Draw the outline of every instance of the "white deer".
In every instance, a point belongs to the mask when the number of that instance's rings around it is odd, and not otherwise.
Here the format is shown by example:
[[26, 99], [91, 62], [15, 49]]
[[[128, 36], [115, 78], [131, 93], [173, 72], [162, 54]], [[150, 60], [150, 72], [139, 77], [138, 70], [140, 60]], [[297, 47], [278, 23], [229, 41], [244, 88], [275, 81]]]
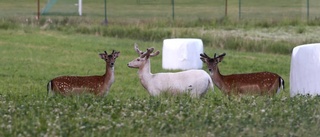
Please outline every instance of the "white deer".
[[159, 51], [153, 52], [155, 48], [148, 48], [146, 52], [139, 50], [137, 44], [134, 45], [135, 50], [139, 55], [139, 57], [128, 63], [128, 67], [133, 68], [139, 68], [138, 73], [142, 86], [148, 91], [151, 96], [156, 96], [163, 92], [168, 92], [172, 94], [186, 93], [190, 93], [191, 97], [199, 97], [205, 94], [209, 89], [209, 88], [213, 90], [213, 83], [210, 76], [203, 70], [189, 70], [180, 72], [172, 73], [160, 73], [152, 74], [150, 71], [150, 57], [156, 56], [160, 53]]

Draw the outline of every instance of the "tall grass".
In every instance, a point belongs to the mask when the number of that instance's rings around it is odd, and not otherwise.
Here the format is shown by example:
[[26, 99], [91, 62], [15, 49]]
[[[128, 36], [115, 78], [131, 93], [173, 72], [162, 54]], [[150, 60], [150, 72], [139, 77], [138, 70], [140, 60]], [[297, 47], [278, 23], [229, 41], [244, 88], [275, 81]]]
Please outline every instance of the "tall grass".
[[97, 98], [90, 96], [57, 97], [47, 98], [40, 96], [27, 94], [17, 95], [7, 94], [5, 95], [0, 95], [2, 109], [1, 130], [0, 134], [3, 136], [313, 136], [319, 134], [318, 125], [319, 127], [319, 98], [301, 97], [290, 98], [284, 97], [276, 97], [272, 98], [258, 97], [226, 98], [220, 95], [210, 95], [200, 99], [192, 99], [188, 96], [166, 97], [139, 97], [115, 98], [111, 95], [106, 98]]
[[[155, 20], [143, 20], [131, 22], [127, 22], [119, 21], [111, 22], [107, 25], [102, 25], [94, 20], [87, 18], [80, 19], [71, 17], [59, 17], [57, 18], [50, 18], [50, 22], [48, 18], [43, 18], [39, 21], [32, 19], [15, 19], [17, 18], [2, 19], [0, 23], [0, 29], [23, 29], [27, 30], [30, 26], [34, 29], [56, 30], [68, 33], [72, 33], [96, 35], [119, 38], [127, 38], [145, 41], [161, 41], [167, 38], [201, 38], [205, 45], [209, 45], [218, 48], [228, 49], [242, 51], [260, 52], [286, 54], [290, 54], [294, 46], [310, 43], [314, 43], [319, 41], [318, 34], [318, 27], [316, 26], [319, 22], [316, 20], [308, 22], [300, 22], [295, 20], [291, 21], [285, 21], [277, 22], [273, 21], [269, 22], [243, 21], [244, 22], [232, 21], [225, 19], [211, 20], [199, 19], [195, 21], [177, 21], [163, 20], [159, 21]], [[233, 34], [235, 26], [237, 29], [237, 33]], [[289, 35], [294, 35], [298, 37], [293, 39]], [[259, 34], [261, 30], [266, 32], [262, 35]], [[281, 31], [285, 33], [278, 33]]]

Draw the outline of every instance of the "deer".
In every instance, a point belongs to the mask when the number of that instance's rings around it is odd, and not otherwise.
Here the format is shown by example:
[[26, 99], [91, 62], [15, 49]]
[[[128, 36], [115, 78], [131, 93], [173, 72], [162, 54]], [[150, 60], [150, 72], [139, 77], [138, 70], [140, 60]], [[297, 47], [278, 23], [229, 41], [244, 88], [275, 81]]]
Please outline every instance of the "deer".
[[213, 89], [213, 83], [210, 77], [206, 71], [202, 70], [189, 70], [178, 72], [172, 72], [160, 73], [152, 74], [150, 70], [151, 69], [150, 62], [150, 57], [155, 57], [161, 52], [157, 51], [155, 53], [153, 47], [149, 48], [144, 52], [139, 49], [137, 43], [135, 43], [134, 46], [135, 51], [138, 53], [139, 57], [138, 57], [127, 64], [129, 68], [138, 68], [138, 73], [140, 81], [142, 85], [148, 92], [151, 96], [157, 96], [165, 92], [175, 95], [185, 93], [189, 93], [191, 97], [200, 97], [204, 95], [209, 89]]
[[222, 75], [220, 72], [218, 65], [223, 59], [226, 54], [226, 53], [216, 56], [216, 52], [213, 58], [210, 57], [204, 53], [200, 54], [200, 58], [203, 62], [207, 64], [208, 69], [213, 82], [224, 94], [229, 95], [242, 95], [246, 94], [259, 95], [268, 95], [270, 96], [280, 92], [281, 89], [284, 90], [284, 80], [277, 74], [270, 72], [264, 72], [248, 73], [240, 74]]
[[104, 60], [106, 63], [106, 70], [104, 75], [98, 76], [100, 75], [90, 76], [63, 76], [57, 77], [53, 79], [48, 82], [47, 87], [48, 95], [57, 93], [65, 96], [70, 95], [85, 93], [91, 93], [97, 96], [106, 96], [109, 91], [111, 86], [114, 82], [115, 78], [114, 73], [114, 67], [116, 59], [119, 55], [121, 53], [114, 50], [113, 50], [111, 54], [108, 55], [106, 51], [103, 52], [105, 53], [100, 53], [100, 58]]

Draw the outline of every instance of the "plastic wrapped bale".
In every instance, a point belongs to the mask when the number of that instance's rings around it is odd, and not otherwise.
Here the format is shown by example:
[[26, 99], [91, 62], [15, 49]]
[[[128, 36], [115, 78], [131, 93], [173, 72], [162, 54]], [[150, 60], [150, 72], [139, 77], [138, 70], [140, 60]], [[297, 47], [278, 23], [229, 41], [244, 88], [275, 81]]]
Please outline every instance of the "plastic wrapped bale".
[[182, 38], [179, 38], [175, 39], [165, 39], [163, 43], [162, 65], [163, 69], [167, 69], [174, 70], [174, 69], [179, 70], [198, 69], [202, 68], [202, 62], [200, 59], [200, 53], [203, 53], [203, 43], [201, 39]]
[[290, 78], [290, 94], [291, 96], [300, 95], [320, 95], [320, 43], [316, 43], [314, 44], [310, 44], [298, 46], [293, 49], [291, 61]]

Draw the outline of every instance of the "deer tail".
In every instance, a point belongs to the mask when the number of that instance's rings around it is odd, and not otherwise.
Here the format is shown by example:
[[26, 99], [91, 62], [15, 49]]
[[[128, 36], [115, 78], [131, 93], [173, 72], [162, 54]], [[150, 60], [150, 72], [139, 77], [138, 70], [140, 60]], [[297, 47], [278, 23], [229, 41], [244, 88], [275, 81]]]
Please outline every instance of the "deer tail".
[[52, 93], [52, 80], [50, 80], [47, 85], [47, 96], [51, 95], [50, 94], [51, 91]]
[[211, 76], [208, 80], [208, 84], [210, 89], [214, 92], [214, 87], [213, 82], [211, 78]]
[[284, 90], [285, 88], [285, 80], [284, 82], [283, 78], [279, 77], [279, 86], [277, 92], [278, 94], [280, 91], [280, 89]]

